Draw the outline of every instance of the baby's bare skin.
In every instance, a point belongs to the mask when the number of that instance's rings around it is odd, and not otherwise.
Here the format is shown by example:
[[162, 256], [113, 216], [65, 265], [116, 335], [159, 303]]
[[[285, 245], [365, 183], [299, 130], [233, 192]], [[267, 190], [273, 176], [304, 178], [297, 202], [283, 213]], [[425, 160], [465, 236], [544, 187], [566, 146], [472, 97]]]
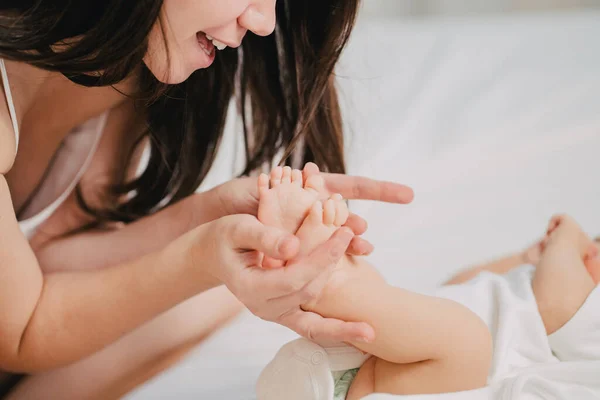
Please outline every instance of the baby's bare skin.
[[532, 284], [540, 313], [544, 321], [547, 332], [550, 335], [571, 319], [587, 298], [589, 294], [600, 282], [600, 238], [592, 240], [571, 217], [564, 215], [553, 217], [550, 222], [543, 238], [520, 254], [515, 254], [485, 265], [475, 267], [460, 273], [450, 280], [446, 285], [454, 285], [466, 282], [473, 278], [483, 271], [490, 272], [501, 275], [525, 264], [532, 264], [536, 266], [535, 278]]
[[[350, 389], [348, 400], [359, 399], [372, 393], [409, 394], [429, 394], [473, 389], [485, 386], [492, 356], [492, 348], [489, 330], [477, 316], [465, 307], [448, 300], [418, 294], [388, 285], [377, 271], [363, 260], [345, 257], [324, 284], [321, 297], [302, 308], [322, 315], [348, 321], [361, 321], [369, 323], [376, 330], [376, 340], [372, 343], [355, 342], [351, 344], [363, 351], [373, 355], [361, 368]], [[598, 258], [598, 248], [573, 219], [567, 216], [557, 216], [551, 220], [544, 239], [535, 246], [536, 270], [532, 285], [540, 313], [548, 334], [553, 333], [569, 321], [583, 304], [600, 279], [600, 262]], [[260, 207], [259, 217], [263, 223], [274, 225], [295, 233], [301, 240], [301, 256], [308, 254], [332, 235], [348, 219], [348, 208], [340, 195], [334, 195], [324, 202], [319, 201], [319, 180], [304, 184], [296, 172], [289, 169], [275, 169], [269, 178], [264, 174], [259, 181]], [[519, 262], [501, 263], [491, 268], [478, 268], [503, 273], [522, 264], [522, 257], [518, 257]]]
[[598, 250], [592, 239], [586, 235], [578, 224], [569, 216], [562, 215], [555, 217], [550, 221], [546, 236], [542, 242], [542, 249], [540, 259], [537, 264], [532, 286], [548, 336], [559, 329], [571, 319], [583, 304], [597, 284], [587, 268], [594, 265], [588, 262], [596, 258]]
[[[350, 343], [364, 352], [375, 355], [361, 369], [352, 386], [348, 399], [360, 398], [372, 393], [408, 394], [441, 393], [473, 389], [485, 386], [492, 355], [491, 335], [485, 324], [467, 308], [452, 301], [418, 294], [388, 285], [377, 271], [364, 261], [345, 256], [326, 282], [321, 297], [314, 302], [302, 307], [326, 317], [333, 317], [347, 321], [361, 321], [369, 323], [376, 330], [376, 340], [371, 343]], [[308, 198], [314, 195], [314, 187], [307, 189], [293, 179], [294, 173], [275, 169], [269, 178], [265, 175], [260, 178], [259, 189], [262, 212], [269, 219], [260, 221], [293, 231], [301, 240], [301, 256], [311, 252], [344, 223], [348, 217], [348, 209], [341, 196], [335, 195], [324, 202], [314, 201], [309, 205]], [[276, 199], [287, 199], [278, 203]], [[262, 203], [263, 196], [268, 202]]]

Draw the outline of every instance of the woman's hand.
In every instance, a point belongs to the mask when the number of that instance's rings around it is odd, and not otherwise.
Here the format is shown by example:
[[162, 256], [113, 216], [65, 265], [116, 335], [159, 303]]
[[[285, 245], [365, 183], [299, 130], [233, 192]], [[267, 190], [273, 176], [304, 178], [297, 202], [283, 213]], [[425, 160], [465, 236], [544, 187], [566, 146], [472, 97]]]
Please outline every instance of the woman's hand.
[[313, 313], [303, 311], [300, 307], [319, 296], [335, 266], [345, 253], [354, 233], [346, 228], [340, 229], [326, 242], [307, 257], [290, 263], [284, 268], [269, 270], [260, 268], [262, 254], [285, 261], [295, 259], [299, 250], [299, 241], [295, 236], [276, 228], [266, 226], [250, 215], [231, 215], [201, 226], [184, 237], [189, 245], [193, 269], [197, 275], [196, 279], [213, 286], [223, 283], [253, 313], [263, 319], [281, 324], [293, 330], [302, 336], [318, 341], [347, 342], [355, 341], [368, 342], [374, 340], [374, 331], [368, 324], [347, 322], [325, 318]]
[[[345, 199], [354, 200], [373, 200], [391, 203], [406, 204], [410, 203], [414, 196], [412, 189], [406, 186], [396, 183], [379, 181], [368, 178], [334, 174], [322, 173], [327, 187], [321, 195], [322, 199], [326, 199], [335, 193], [341, 194]], [[211, 190], [214, 206], [218, 211], [218, 217], [237, 214], [247, 214], [256, 216], [258, 208], [257, 178], [239, 178], [226, 183]], [[373, 246], [362, 238], [356, 236], [352, 241], [348, 252], [353, 255], [365, 255], [372, 252]], [[367, 223], [357, 215], [351, 214], [346, 225], [357, 235], [362, 235], [367, 230]], [[318, 168], [314, 163], [310, 163], [305, 166], [303, 173], [305, 181], [309, 176], [320, 173]]]

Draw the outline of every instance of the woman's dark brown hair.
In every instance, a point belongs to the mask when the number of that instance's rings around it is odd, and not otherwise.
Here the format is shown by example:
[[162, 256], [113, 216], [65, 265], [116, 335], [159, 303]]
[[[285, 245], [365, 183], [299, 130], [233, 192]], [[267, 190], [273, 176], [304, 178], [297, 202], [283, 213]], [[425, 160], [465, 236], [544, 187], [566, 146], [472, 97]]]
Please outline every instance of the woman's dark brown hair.
[[327, 171], [344, 173], [342, 126], [333, 73], [334, 67], [347, 41], [357, 13], [359, 0], [279, 0], [276, 7], [277, 25], [274, 35], [260, 37], [249, 33], [240, 48], [219, 52], [213, 66], [196, 72], [184, 83], [168, 87], [160, 84], [143, 65], [149, 31], [156, 22], [161, 20], [160, 12], [163, 0], [95, 0], [91, 1], [53, 0], [3, 0], [0, 6], [0, 57], [28, 63], [43, 69], [59, 72], [78, 84], [90, 86], [114, 85], [134, 73], [139, 73], [140, 90], [136, 97], [147, 122], [145, 137], [150, 139], [150, 158], [145, 170], [132, 181], [122, 181], [113, 188], [114, 199], [126, 199], [101, 210], [86, 208], [100, 219], [129, 222], [192, 194], [205, 178], [214, 160], [224, 129], [227, 112], [233, 98], [237, 99], [243, 118], [247, 161], [244, 174], [248, 174], [274, 159], [278, 152], [284, 151], [284, 163], [291, 165], [292, 153], [298, 154], [297, 164], [313, 161]]

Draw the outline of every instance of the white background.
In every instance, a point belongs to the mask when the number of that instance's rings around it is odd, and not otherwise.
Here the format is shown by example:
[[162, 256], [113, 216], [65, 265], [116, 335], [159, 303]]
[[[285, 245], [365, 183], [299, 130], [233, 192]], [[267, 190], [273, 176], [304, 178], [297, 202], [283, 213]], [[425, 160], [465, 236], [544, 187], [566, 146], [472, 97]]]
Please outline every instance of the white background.
[[363, 10], [365, 14], [369, 16], [376, 15], [388, 15], [403, 16], [426, 15], [453, 14], [453, 15], [479, 13], [506, 12], [534, 11], [543, 10], [563, 10], [573, 8], [600, 7], [600, 0], [363, 0]]

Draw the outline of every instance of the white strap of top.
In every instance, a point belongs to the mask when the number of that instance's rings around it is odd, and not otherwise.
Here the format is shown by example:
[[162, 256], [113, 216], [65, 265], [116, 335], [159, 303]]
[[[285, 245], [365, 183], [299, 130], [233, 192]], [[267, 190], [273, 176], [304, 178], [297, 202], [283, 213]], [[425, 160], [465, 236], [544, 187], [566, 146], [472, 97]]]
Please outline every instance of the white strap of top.
[[19, 129], [17, 117], [14, 103], [7, 72], [4, 60], [0, 59], [0, 72], [1, 76], [9, 112], [11, 118], [15, 136], [16, 147], [18, 151], [19, 137]]

